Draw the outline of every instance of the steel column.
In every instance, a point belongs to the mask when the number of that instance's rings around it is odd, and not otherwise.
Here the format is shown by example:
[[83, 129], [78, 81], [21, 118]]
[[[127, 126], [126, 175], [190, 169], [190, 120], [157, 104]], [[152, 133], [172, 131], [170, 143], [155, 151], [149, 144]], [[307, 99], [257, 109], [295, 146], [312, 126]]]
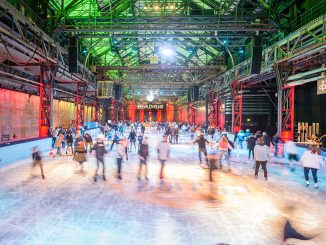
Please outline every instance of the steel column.
[[232, 83], [231, 82], [232, 101], [232, 128], [233, 132], [238, 132], [242, 127], [242, 83], [237, 81]]
[[292, 87], [288, 88], [283, 88], [282, 93], [282, 98], [283, 98], [282, 103], [282, 107], [281, 114], [282, 112], [281, 120], [282, 118], [281, 127], [281, 138], [285, 140], [293, 140], [294, 138], [294, 103], [295, 87]]
[[75, 97], [76, 115], [76, 126], [82, 126], [84, 122], [85, 110], [85, 102], [86, 88], [85, 84], [81, 84], [80, 82], [77, 82], [76, 97]]
[[51, 125], [51, 113], [52, 109], [51, 104], [52, 104], [51, 87], [51, 82], [49, 81], [48, 80], [45, 84], [44, 73], [44, 66], [42, 63], [40, 66], [40, 77], [39, 96], [40, 100], [39, 109], [39, 137], [47, 137], [49, 128]]

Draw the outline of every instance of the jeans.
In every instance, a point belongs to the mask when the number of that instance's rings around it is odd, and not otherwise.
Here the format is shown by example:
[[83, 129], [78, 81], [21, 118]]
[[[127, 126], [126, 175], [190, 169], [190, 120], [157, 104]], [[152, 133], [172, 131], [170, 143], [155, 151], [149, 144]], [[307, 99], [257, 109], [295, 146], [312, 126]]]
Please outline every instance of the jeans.
[[139, 166], [138, 177], [140, 178], [142, 167], [143, 164], [145, 168], [145, 177], [147, 178], [148, 169], [147, 168], [147, 160], [146, 157], [143, 161], [141, 158]]
[[97, 176], [97, 174], [99, 167], [101, 161], [103, 168], [102, 174], [103, 172], [103, 177], [105, 177], [105, 166], [104, 159], [102, 158], [97, 158], [97, 167], [95, 172], [95, 176]]
[[311, 170], [315, 184], [316, 183], [318, 182], [317, 176], [317, 173], [318, 169], [312, 168], [304, 167], [304, 172], [305, 180], [308, 181], [309, 181], [309, 174], [310, 170]]
[[255, 174], [256, 178], [258, 175], [258, 173], [260, 166], [261, 165], [263, 169], [264, 173], [264, 177], [267, 178], [267, 169], [266, 167], [267, 161], [256, 161]]
[[276, 142], [274, 147], [275, 149], [275, 151], [274, 156], [278, 156], [278, 145]]
[[122, 158], [117, 158], [117, 166], [118, 168], [117, 173], [119, 177], [121, 174], [122, 162]]
[[249, 154], [248, 156], [249, 160], [252, 152], [252, 156], [254, 160], [254, 149], [249, 148]]
[[227, 160], [228, 167], [230, 170], [230, 162], [228, 161], [229, 155], [227, 150], [220, 150], [218, 153], [218, 164], [219, 162], [218, 166], [219, 164], [221, 170], [222, 166], [222, 159], [224, 155], [225, 157], [226, 162]]
[[202, 160], [201, 157], [201, 153], [202, 151], [204, 155], [206, 160], [206, 163], [208, 163], [208, 160], [206, 148], [199, 148], [198, 150], [198, 154], [200, 162], [201, 164]]
[[163, 174], [163, 170], [165, 165], [166, 160], [160, 159], [161, 165], [160, 175], [162, 178]]

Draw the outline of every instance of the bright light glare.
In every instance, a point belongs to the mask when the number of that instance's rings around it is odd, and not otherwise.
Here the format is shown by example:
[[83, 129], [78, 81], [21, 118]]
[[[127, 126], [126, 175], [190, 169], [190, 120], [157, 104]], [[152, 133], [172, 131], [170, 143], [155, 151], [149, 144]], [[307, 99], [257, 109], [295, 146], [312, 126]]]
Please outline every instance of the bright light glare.
[[147, 101], [150, 102], [154, 101], [154, 95], [151, 93], [147, 95]]
[[169, 56], [167, 57], [172, 56], [174, 55], [174, 51], [169, 47], [161, 47], [160, 50], [160, 54], [164, 56]]

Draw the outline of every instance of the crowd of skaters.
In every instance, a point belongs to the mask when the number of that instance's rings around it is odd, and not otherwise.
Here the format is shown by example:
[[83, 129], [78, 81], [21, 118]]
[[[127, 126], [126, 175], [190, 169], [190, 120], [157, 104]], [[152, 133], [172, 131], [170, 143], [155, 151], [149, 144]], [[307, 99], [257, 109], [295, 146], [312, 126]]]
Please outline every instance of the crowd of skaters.
[[[278, 149], [279, 144], [284, 144], [284, 150], [287, 154], [288, 158], [289, 167], [291, 171], [295, 171], [295, 165], [300, 162], [303, 166], [306, 186], [310, 186], [309, 177], [310, 170], [312, 172], [314, 187], [318, 189], [318, 182], [317, 173], [323, 163], [320, 150], [317, 145], [312, 145], [303, 154], [300, 160], [295, 142], [291, 141], [283, 142], [277, 134], [271, 137], [265, 132], [257, 131], [256, 133], [252, 133], [248, 130], [236, 132], [232, 140], [227, 136], [232, 135], [224, 129], [215, 128], [208, 126], [199, 126], [182, 123], [154, 123], [152, 126], [156, 127], [158, 133], [162, 133], [162, 137], [156, 149], [158, 159], [160, 163], [159, 178], [164, 179], [164, 167], [169, 158], [170, 145], [179, 143], [179, 134], [184, 134], [189, 136], [190, 142], [198, 145], [198, 156], [201, 167], [209, 169], [209, 180], [213, 183], [213, 172], [223, 168], [222, 161], [226, 162], [228, 172], [231, 172], [231, 165], [229, 159], [232, 150], [236, 149], [241, 150], [247, 148], [248, 154], [248, 160], [253, 159], [254, 163], [254, 177], [258, 178], [260, 166], [262, 168], [265, 180], [268, 180], [267, 164], [272, 158], [270, 148], [274, 147], [274, 157], [278, 157]], [[98, 173], [100, 168], [102, 168], [102, 179], [106, 182], [105, 154], [113, 150], [113, 146], [117, 144], [115, 154], [117, 166], [117, 171], [116, 175], [117, 179], [122, 180], [122, 164], [124, 160], [128, 162], [128, 152], [133, 151], [137, 151], [139, 158], [139, 167], [137, 173], [137, 179], [141, 181], [143, 177], [148, 182], [149, 137], [145, 134], [146, 128], [144, 124], [137, 122], [120, 122], [107, 124], [101, 127], [101, 132], [96, 138], [94, 146], [92, 136], [83, 130], [83, 128], [71, 127], [64, 129], [61, 127], [56, 128], [51, 131], [52, 141], [52, 147], [56, 147], [58, 156], [62, 155], [61, 151], [64, 145], [67, 145], [66, 154], [74, 155], [74, 160], [78, 162], [80, 166], [80, 172], [84, 174], [84, 164], [87, 160], [85, 153], [95, 151], [96, 161], [97, 166], [94, 175], [94, 182], [98, 181]], [[284, 244], [287, 244], [288, 239], [310, 240], [294, 230], [288, 220], [284, 227]], [[39, 166], [42, 178], [45, 179], [41, 155], [37, 147], [34, 147], [32, 155], [33, 159], [33, 169], [37, 166]], [[105, 141], [111, 137], [112, 143], [109, 150], [106, 149]], [[123, 135], [127, 128], [129, 128], [129, 136]], [[202, 165], [202, 155], [204, 155], [205, 163]], [[208, 155], [207, 147], [212, 148]]]
[[[295, 165], [301, 162], [304, 168], [304, 174], [306, 182], [306, 186], [310, 186], [309, 177], [310, 170], [312, 174], [315, 188], [319, 188], [318, 183], [317, 173], [323, 163], [323, 159], [320, 154], [321, 152], [317, 146], [313, 145], [299, 158], [296, 144], [292, 141], [283, 142], [277, 133], [271, 138], [266, 132], [258, 131], [254, 134], [248, 129], [235, 132], [232, 141], [228, 137], [229, 133], [225, 129], [215, 128], [205, 125], [201, 127], [194, 124], [170, 122], [155, 123], [151, 123], [151, 127], [156, 127], [157, 132], [163, 134], [162, 140], [158, 147], [158, 154], [160, 158], [161, 165], [160, 178], [164, 176], [163, 172], [164, 166], [169, 154], [169, 144], [179, 144], [179, 134], [190, 135], [191, 142], [198, 145], [198, 156], [201, 167], [209, 169], [210, 180], [213, 181], [212, 174], [214, 170], [223, 168], [222, 162], [226, 162], [228, 172], [231, 172], [231, 165], [229, 159], [231, 151], [235, 149], [242, 150], [247, 149], [248, 153], [248, 159], [254, 159], [254, 177], [258, 179], [259, 169], [262, 168], [265, 180], [268, 180], [267, 163], [272, 159], [270, 148], [274, 147], [274, 157], [278, 157], [278, 149], [279, 144], [284, 144], [284, 152], [287, 152], [289, 166], [291, 171], [295, 171]], [[73, 155], [75, 160], [79, 163], [81, 172], [84, 173], [84, 163], [87, 159], [85, 154], [90, 153], [94, 150], [97, 160], [97, 166], [94, 178], [95, 182], [98, 178], [98, 168], [102, 165], [103, 180], [106, 180], [105, 171], [104, 154], [113, 149], [116, 144], [117, 178], [122, 180], [122, 164], [123, 160], [128, 161], [128, 152], [133, 151], [137, 152], [140, 160], [137, 178], [140, 179], [143, 171], [144, 178], [148, 180], [147, 160], [149, 156], [148, 142], [148, 138], [145, 134], [146, 126], [142, 123], [137, 121], [133, 122], [123, 121], [125, 122], [108, 123], [100, 127], [101, 132], [96, 139], [94, 146], [92, 136], [82, 128], [73, 126], [67, 128], [59, 127], [50, 130], [50, 135], [52, 138], [52, 147], [57, 148], [56, 155], [61, 156], [64, 148], [66, 155]], [[42, 178], [45, 179], [41, 157], [38, 151], [37, 146], [33, 150], [34, 166], [40, 166], [41, 174]], [[103, 142], [110, 139], [112, 142], [108, 150]], [[213, 150], [208, 156], [207, 146]], [[125, 135], [126, 129], [129, 129], [129, 135]], [[204, 165], [202, 162], [202, 155], [204, 155]]]

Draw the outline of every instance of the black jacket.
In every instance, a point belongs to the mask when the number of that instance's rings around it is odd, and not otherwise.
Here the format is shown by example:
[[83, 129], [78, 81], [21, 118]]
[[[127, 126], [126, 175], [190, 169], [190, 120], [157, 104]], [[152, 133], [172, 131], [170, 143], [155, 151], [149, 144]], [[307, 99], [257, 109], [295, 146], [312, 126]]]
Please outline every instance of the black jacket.
[[104, 141], [99, 141], [95, 143], [92, 149], [95, 150], [96, 154], [96, 158], [101, 159], [103, 159], [105, 153], [107, 153], [106, 148], [105, 150], [105, 146], [103, 142]]
[[149, 154], [148, 151], [148, 146], [147, 144], [143, 144], [143, 142], [140, 146], [140, 148], [138, 154], [142, 157], [146, 159], [147, 158]]
[[254, 149], [254, 148], [256, 144], [256, 140], [257, 140], [254, 136], [250, 136], [247, 141], [248, 143], [248, 148], [250, 149]]
[[209, 143], [209, 141], [203, 136], [199, 136], [194, 143], [198, 143], [198, 147], [201, 148], [206, 148], [206, 144], [204, 143]]
[[33, 161], [34, 160], [40, 161], [41, 159], [41, 157], [39, 151], [34, 151], [32, 154]]

